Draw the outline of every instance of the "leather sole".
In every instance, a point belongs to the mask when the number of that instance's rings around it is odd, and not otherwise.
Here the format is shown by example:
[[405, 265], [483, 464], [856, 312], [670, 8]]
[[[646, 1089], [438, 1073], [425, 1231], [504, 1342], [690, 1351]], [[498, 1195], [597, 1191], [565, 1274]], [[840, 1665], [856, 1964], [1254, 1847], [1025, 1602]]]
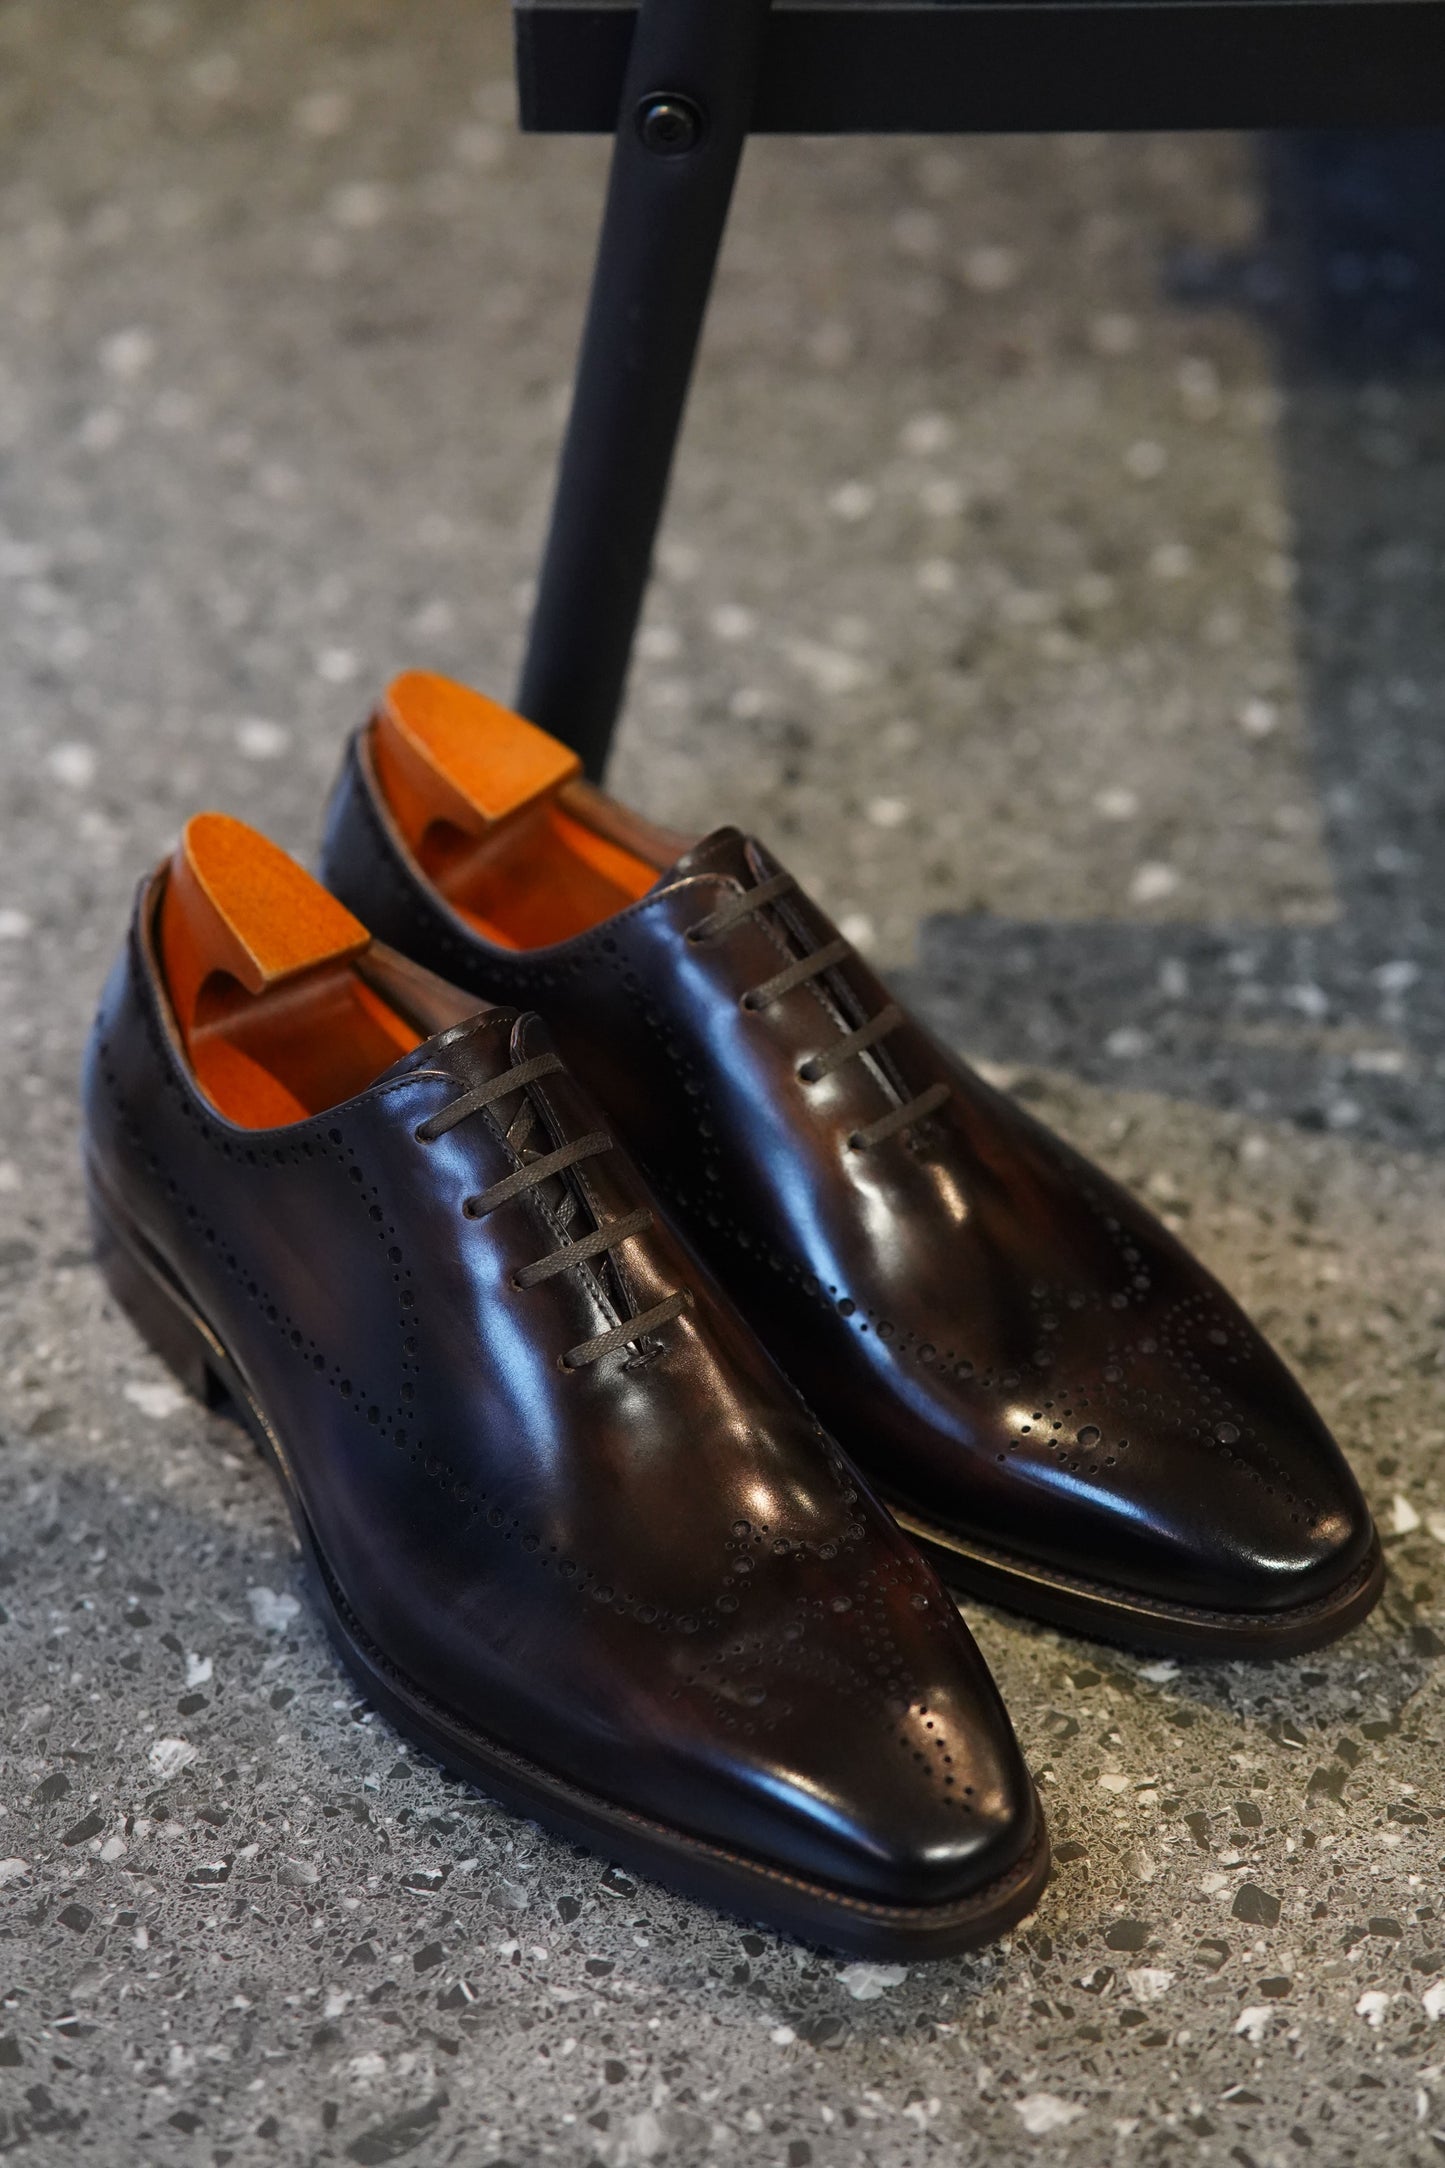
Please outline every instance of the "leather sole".
[[1363, 1562], [1334, 1589], [1308, 1603], [1270, 1613], [1217, 1611], [1175, 1603], [1044, 1567], [934, 1527], [892, 1500], [887, 1501], [894, 1517], [952, 1589], [1065, 1630], [1149, 1653], [1227, 1659], [1284, 1657], [1317, 1648], [1350, 1630], [1372, 1610], [1384, 1586], [1385, 1562], [1377, 1534]]
[[943, 1957], [993, 1941], [1034, 1908], [1049, 1876], [1049, 1843], [1037, 1797], [1022, 1852], [1002, 1875], [948, 1905], [906, 1908], [863, 1900], [643, 1816], [557, 1776], [481, 1732], [431, 1697], [388, 1659], [361, 1627], [318, 1544], [281, 1440], [221, 1340], [89, 1165], [87, 1179], [96, 1261], [114, 1298], [182, 1385], [208, 1408], [236, 1414], [280, 1480], [322, 1616], [341, 1660], [367, 1697], [408, 1738], [448, 1769], [522, 1816], [539, 1820], [571, 1841], [720, 1909], [847, 1954], [890, 1959]]

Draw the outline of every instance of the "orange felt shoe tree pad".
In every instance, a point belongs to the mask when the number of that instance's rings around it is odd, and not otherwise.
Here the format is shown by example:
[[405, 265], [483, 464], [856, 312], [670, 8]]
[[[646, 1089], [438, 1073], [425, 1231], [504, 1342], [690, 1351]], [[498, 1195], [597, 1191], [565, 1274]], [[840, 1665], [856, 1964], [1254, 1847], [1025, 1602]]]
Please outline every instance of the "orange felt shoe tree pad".
[[394, 679], [372, 725], [371, 750], [378, 782], [399, 828], [417, 861], [458, 913], [493, 943], [522, 950], [568, 939], [635, 901], [653, 885], [659, 869], [579, 817], [580, 761], [571, 750], [523, 718], [473, 690], [433, 673], [413, 671]]
[[371, 945], [366, 928], [285, 853], [246, 824], [219, 813], [204, 813], [190, 820], [171, 859], [158, 915], [161, 960], [171, 1001], [199, 1085], [221, 1113], [240, 1127], [263, 1128], [300, 1120], [352, 1095], [419, 1041], [418, 1036], [358, 975], [353, 966]]

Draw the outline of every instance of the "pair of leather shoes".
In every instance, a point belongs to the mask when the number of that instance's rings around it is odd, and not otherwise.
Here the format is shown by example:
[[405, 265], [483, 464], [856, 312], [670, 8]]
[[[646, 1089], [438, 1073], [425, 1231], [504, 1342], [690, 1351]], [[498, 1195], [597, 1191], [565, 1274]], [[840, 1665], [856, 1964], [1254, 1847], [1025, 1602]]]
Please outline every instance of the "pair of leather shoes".
[[1316, 1645], [1362, 1617], [1380, 1590], [1380, 1550], [1352, 1475], [1300, 1389], [1224, 1292], [1138, 1204], [929, 1039], [763, 847], [726, 828], [696, 844], [654, 828], [585, 783], [564, 747], [463, 688], [409, 674], [350, 748], [326, 827], [323, 888], [241, 823], [203, 814], [143, 889], [91, 1036], [85, 1085], [87, 1167], [100, 1256], [115, 1294], [194, 1391], [233, 1404], [278, 1470], [332, 1635], [369, 1697], [440, 1758], [523, 1812], [720, 1905], [871, 1956], [942, 1954], [995, 1936], [1035, 1903], [1049, 1860], [1039, 1801], [990, 1676], [938, 1578], [1061, 1624], [1180, 1653], [1272, 1654]]

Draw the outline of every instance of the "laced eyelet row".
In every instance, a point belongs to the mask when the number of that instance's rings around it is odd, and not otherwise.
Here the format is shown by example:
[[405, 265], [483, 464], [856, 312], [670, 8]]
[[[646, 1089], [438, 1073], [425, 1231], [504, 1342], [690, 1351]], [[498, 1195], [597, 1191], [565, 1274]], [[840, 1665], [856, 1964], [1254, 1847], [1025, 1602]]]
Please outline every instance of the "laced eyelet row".
[[[774, 1002], [854, 957], [850, 944], [840, 936], [799, 957], [759, 985], [740, 994], [738, 1006], [747, 1014], [758, 1014]], [[878, 1047], [905, 1019], [902, 1009], [889, 1001], [873, 1018], [842, 1034], [835, 1045], [796, 1064], [796, 1075], [805, 1085], [817, 1083], [850, 1060]], [[704, 918], [684, 929], [684, 940], [693, 947], [721, 936], [796, 890], [796, 882], [786, 873], [778, 873], [729, 899]], [[949, 1087], [941, 1081], [888, 1110], [881, 1118], [848, 1135], [848, 1149], [862, 1152], [936, 1113], [950, 1097]]]
[[[506, 1135], [519, 1162], [513, 1171], [481, 1192], [462, 1199], [461, 1212], [468, 1219], [481, 1219], [502, 1205], [559, 1176], [582, 1161], [614, 1148], [609, 1134], [595, 1130], [526, 1161], [521, 1150], [537, 1116], [529, 1101]], [[416, 1140], [426, 1146], [471, 1115], [503, 1099], [521, 1094], [544, 1076], [563, 1070], [563, 1063], [550, 1052], [516, 1064], [466, 1091], [412, 1130]], [[561, 1272], [585, 1265], [652, 1226], [653, 1216], [649, 1208], [641, 1207], [579, 1239], [564, 1238], [562, 1247], [509, 1274], [509, 1287], [521, 1294]], [[582, 1368], [619, 1348], [638, 1342], [692, 1305], [691, 1292], [685, 1289], [668, 1294], [655, 1304], [558, 1356], [558, 1366], [566, 1371]]]

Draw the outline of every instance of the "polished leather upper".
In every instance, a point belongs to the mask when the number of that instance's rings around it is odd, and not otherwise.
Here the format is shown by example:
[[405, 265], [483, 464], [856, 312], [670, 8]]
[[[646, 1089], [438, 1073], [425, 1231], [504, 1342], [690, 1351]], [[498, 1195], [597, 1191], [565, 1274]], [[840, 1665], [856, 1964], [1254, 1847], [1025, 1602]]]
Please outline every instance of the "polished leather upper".
[[[160, 983], [152, 932], [153, 882], [104, 993], [85, 1065], [86, 1144], [102, 1186], [211, 1323], [282, 1441], [293, 1484], [328, 1569], [365, 1634], [415, 1687], [543, 1768], [652, 1819], [871, 1902], [921, 1905], [948, 1901], [1009, 1867], [1036, 1828], [1031, 1784], [984, 1662], [937, 1582], [784, 1383], [754, 1336], [661, 1221], [612, 1254], [519, 1289], [513, 1276], [565, 1238], [636, 1211], [648, 1196], [624, 1152], [614, 1148], [474, 1219], [462, 1203], [517, 1170], [510, 1095], [424, 1143], [416, 1131], [466, 1090], [547, 1048], [537, 1016], [493, 1009], [438, 1033], [353, 1099], [311, 1119], [265, 1132], [232, 1127], [196, 1089]], [[565, 1070], [527, 1085], [549, 1149], [601, 1126], [595, 1106]], [[652, 1338], [570, 1369], [562, 1355], [681, 1288], [692, 1300]], [[399, 988], [430, 977], [380, 955]]]
[[[485, 997], [537, 1003], [678, 1220], [821, 1418], [886, 1494], [934, 1526], [1066, 1575], [1209, 1611], [1262, 1615], [1315, 1601], [1366, 1559], [1374, 1531], [1349, 1468], [1300, 1387], [1226, 1292], [1137, 1201], [907, 1019], [881, 1042], [810, 1083], [799, 1068], [887, 1004], [889, 994], [858, 955], [756, 1010], [742, 996], [837, 933], [818, 908], [798, 891], [713, 938], [689, 939], [719, 907], [779, 871], [762, 846], [726, 829], [704, 841], [636, 905], [564, 944], [519, 954], [485, 942], [448, 907], [413, 862], [377, 790], [363, 735], [353, 743], [333, 800], [324, 855], [330, 885], [390, 940]], [[895, 1104], [942, 1083], [947, 1099], [929, 1118], [860, 1151], [857, 1136]]]

